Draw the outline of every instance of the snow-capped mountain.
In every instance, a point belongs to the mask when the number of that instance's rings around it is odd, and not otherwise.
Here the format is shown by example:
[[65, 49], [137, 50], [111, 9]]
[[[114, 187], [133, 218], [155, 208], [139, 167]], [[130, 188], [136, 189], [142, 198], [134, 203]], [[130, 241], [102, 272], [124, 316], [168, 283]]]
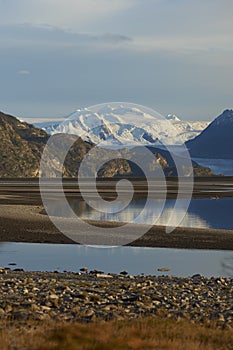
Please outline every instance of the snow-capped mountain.
[[[200, 134], [205, 128], [207, 128], [210, 123], [211, 122], [203, 121], [183, 121], [179, 119], [179, 118], [175, 116], [176, 119], [169, 119], [177, 130], [177, 134], [178, 138], [176, 145], [177, 144], [183, 143], [194, 138]], [[165, 117], [166, 118], [170, 117], [169, 116], [169, 115]]]
[[34, 123], [34, 125], [45, 130], [48, 134], [65, 133], [77, 135], [90, 142], [97, 143], [104, 142], [105, 144], [120, 145], [149, 145], [158, 146], [162, 144], [167, 145], [178, 145], [183, 143], [187, 140], [191, 139], [200, 134], [202, 130], [208, 126], [209, 122], [185, 122], [180, 120], [176, 115], [170, 114], [165, 117], [146, 109], [142, 109], [127, 105], [118, 105], [106, 105], [95, 108], [82, 109], [78, 110], [62, 121], [39, 123]]
[[[233, 159], [233, 110], [226, 110], [219, 116], [199, 135], [194, 139], [187, 142], [186, 144], [190, 152], [191, 156], [198, 158], [229, 159]], [[233, 170], [233, 164], [232, 167]]]

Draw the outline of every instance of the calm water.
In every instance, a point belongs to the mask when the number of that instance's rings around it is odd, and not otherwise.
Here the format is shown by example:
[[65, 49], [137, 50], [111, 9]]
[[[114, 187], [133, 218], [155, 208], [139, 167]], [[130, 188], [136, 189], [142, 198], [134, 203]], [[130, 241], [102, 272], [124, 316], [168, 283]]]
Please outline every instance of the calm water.
[[222, 174], [228, 176], [233, 176], [233, 160], [229, 159], [213, 159], [197, 158], [193, 158], [194, 161], [203, 166], [209, 167], [215, 174]]
[[[212, 198], [192, 199], [187, 213], [179, 226], [188, 227], [213, 228], [233, 230], [233, 197], [219, 198], [221, 199]], [[145, 200], [134, 200], [123, 210], [112, 214], [96, 211], [91, 208], [83, 201], [75, 199], [70, 201], [71, 207], [78, 216], [86, 219], [101, 220], [127, 222], [132, 222], [141, 212], [145, 204]], [[159, 200], [154, 200], [153, 204], [143, 215], [138, 223], [145, 224], [153, 223], [159, 215], [160, 204]], [[157, 222], [157, 225], [166, 225], [172, 213], [175, 202], [175, 200], [167, 200], [161, 216]], [[59, 203], [54, 202], [54, 215], [65, 216]], [[182, 200], [181, 198], [179, 207], [177, 210], [177, 214], [183, 210]], [[111, 201], [108, 205], [111, 206]]]
[[[167, 274], [178, 276], [191, 276], [194, 274], [199, 273], [207, 277], [216, 276], [233, 276], [233, 252], [227, 251], [193, 250], [181, 249], [121, 247], [113, 248], [97, 248], [85, 246], [69, 245], [38, 244], [20, 243], [0, 243], [0, 266], [7, 267], [9, 263], [16, 263], [15, 267], [38, 271], [52, 271], [56, 270], [61, 271], [78, 271], [81, 267], [86, 266], [90, 269], [98, 269], [107, 273], [109, 272], [118, 273], [123, 270], [127, 270], [130, 274], [137, 275], [142, 273], [155, 275], [164, 274], [157, 271], [158, 268], [168, 268], [171, 270]], [[192, 199], [187, 213], [183, 221], [179, 226], [190, 227], [204, 227], [224, 229], [233, 229], [233, 197], [228, 197], [219, 199]], [[85, 202], [75, 199], [70, 202], [73, 209], [80, 217], [99, 220], [107, 220], [127, 222], [133, 221], [137, 217], [144, 207], [145, 200], [133, 200], [127, 208], [114, 214], [108, 214], [95, 211], [88, 206]], [[159, 200], [155, 200], [153, 204], [141, 219], [141, 223], [153, 222], [154, 218], [158, 216]], [[167, 200], [161, 216], [157, 224], [166, 225], [174, 206], [175, 200]], [[58, 203], [54, 202], [54, 215], [65, 216]], [[178, 210], [182, 210], [182, 199], [180, 205]]]
[[[0, 243], [0, 265], [6, 267], [12, 262], [18, 265], [10, 267], [15, 268], [22, 268], [32, 271], [64, 271], [64, 270], [77, 272], [81, 267], [85, 266], [91, 269], [99, 269], [105, 272], [118, 273], [123, 270], [127, 270], [130, 274], [137, 275], [142, 273], [154, 275], [169, 274], [176, 276], [191, 276], [194, 274], [199, 273], [207, 277], [216, 276], [223, 276], [227, 277], [233, 275], [233, 252], [229, 251], [194, 250], [182, 249], [152, 248], [121, 247], [113, 248], [97, 248], [85, 246], [69, 245], [41, 244], [23, 243]], [[170, 272], [164, 273], [157, 272], [157, 269], [163, 267], [170, 268]]]

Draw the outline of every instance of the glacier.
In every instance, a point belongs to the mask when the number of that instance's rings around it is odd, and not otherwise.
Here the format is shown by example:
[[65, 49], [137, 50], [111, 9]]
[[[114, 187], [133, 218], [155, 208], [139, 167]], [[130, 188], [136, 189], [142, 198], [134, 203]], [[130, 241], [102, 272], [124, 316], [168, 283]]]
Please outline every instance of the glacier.
[[57, 133], [63, 133], [76, 135], [81, 137], [87, 141], [98, 144], [104, 141], [106, 144], [110, 143], [117, 146], [121, 144], [160, 146], [161, 144], [180, 145], [186, 141], [192, 139], [201, 133], [209, 124], [209, 122], [203, 121], [183, 121], [173, 113], [161, 118], [151, 114], [147, 111], [134, 107], [122, 105], [105, 105], [96, 112], [87, 108], [79, 109], [67, 117], [56, 121], [33, 123], [36, 127], [44, 129], [48, 134], [53, 135]]

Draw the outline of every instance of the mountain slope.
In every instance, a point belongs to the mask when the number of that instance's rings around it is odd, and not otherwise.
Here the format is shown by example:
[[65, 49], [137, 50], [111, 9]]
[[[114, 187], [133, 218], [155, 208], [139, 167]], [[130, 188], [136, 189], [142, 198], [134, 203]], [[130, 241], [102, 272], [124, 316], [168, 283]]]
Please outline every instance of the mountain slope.
[[26, 123], [20, 121], [14, 117], [0, 112], [0, 152], [1, 156], [0, 167], [0, 177], [33, 177], [39, 175], [39, 165], [40, 159], [44, 146], [48, 139], [48, 134], [44, 131]]
[[201, 134], [194, 139], [187, 142], [186, 141], [186, 145], [189, 150], [192, 157], [201, 158], [208, 158], [233, 159], [233, 110], [225, 110], [222, 114], [215, 119]]
[[[39, 176], [41, 156], [45, 146], [49, 138], [49, 136], [44, 130], [36, 128], [32, 125], [20, 121], [14, 117], [0, 112], [0, 156], [1, 154], [0, 163], [0, 177], [4, 178], [7, 177], [11, 178], [28, 177], [35, 177]], [[76, 144], [72, 149], [76, 155], [76, 164], [78, 160], [81, 162], [83, 156], [87, 153], [91, 146], [79, 139]], [[51, 159], [50, 169], [53, 171], [47, 176], [56, 176], [58, 166], [57, 159]], [[73, 172], [72, 164], [68, 164], [64, 168], [64, 174], [67, 176], [72, 176]], [[70, 163], [66, 159], [66, 163]]]

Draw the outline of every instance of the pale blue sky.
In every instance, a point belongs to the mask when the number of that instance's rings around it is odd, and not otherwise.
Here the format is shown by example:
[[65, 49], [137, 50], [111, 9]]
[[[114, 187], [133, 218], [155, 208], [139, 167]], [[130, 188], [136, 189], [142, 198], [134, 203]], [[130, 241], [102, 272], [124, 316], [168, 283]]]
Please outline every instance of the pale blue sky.
[[1, 79], [0, 96], [0, 110], [22, 117], [37, 117], [44, 116], [53, 117], [70, 114], [75, 109], [98, 103], [113, 101], [126, 101], [144, 105], [155, 109], [162, 114], [175, 113], [183, 120], [211, 120], [226, 108], [232, 108], [233, 72], [233, 0], [69, 0], [0, 0], [0, 75]]

